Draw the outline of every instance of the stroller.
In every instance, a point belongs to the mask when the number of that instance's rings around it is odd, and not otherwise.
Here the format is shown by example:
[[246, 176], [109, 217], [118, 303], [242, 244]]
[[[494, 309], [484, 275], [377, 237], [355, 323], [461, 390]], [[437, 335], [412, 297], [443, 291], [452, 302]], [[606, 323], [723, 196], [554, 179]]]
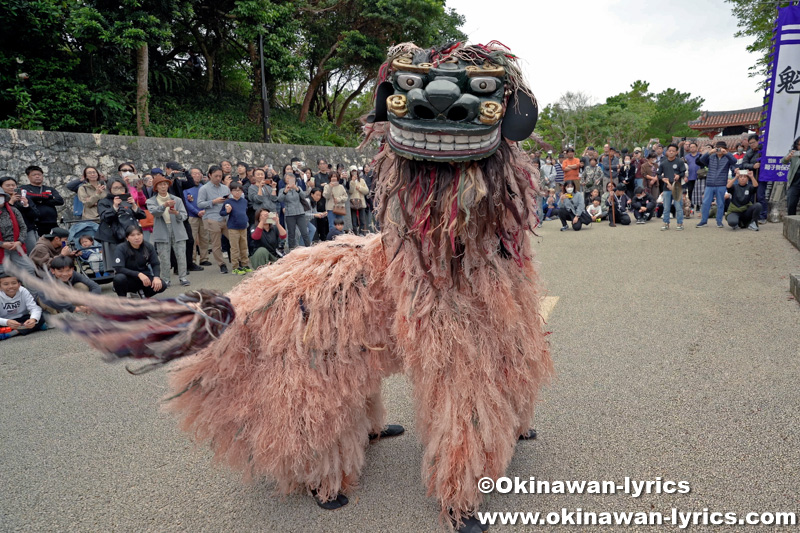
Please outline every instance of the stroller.
[[99, 227], [97, 222], [89, 220], [61, 221], [70, 225], [68, 240], [68, 245], [74, 250], [82, 252], [76, 258], [76, 269], [84, 275], [99, 284], [109, 283], [113, 281], [114, 275], [114, 271], [104, 271], [103, 251], [102, 246], [98, 244], [87, 247], [82, 247], [79, 241], [82, 236], [90, 236], [93, 240]]

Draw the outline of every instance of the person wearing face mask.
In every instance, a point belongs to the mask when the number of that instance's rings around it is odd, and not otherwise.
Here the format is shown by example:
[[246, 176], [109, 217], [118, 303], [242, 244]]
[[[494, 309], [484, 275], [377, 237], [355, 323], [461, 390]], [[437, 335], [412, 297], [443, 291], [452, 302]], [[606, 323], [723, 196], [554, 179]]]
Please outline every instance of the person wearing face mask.
[[562, 194], [559, 201], [559, 208], [556, 213], [562, 224], [561, 232], [569, 229], [567, 221], [571, 222], [573, 231], [579, 231], [583, 225], [591, 223], [591, 218], [586, 211], [582, 193], [576, 191], [573, 182], [567, 182], [562, 185]]
[[[24, 269], [30, 273], [35, 273], [35, 266], [26, 254], [30, 249], [26, 249], [25, 240], [27, 229], [24, 219], [19, 210], [9, 202], [12, 195], [7, 192], [5, 187], [0, 187], [0, 266], [6, 256], [15, 265]], [[14, 178], [3, 178], [4, 185]]]
[[635, 187], [635, 178], [636, 170], [630, 157], [626, 155], [624, 158], [623, 163], [619, 170], [618, 178], [620, 184], [624, 186], [626, 195], [630, 198], [634, 195]]
[[547, 188], [551, 188], [555, 186], [556, 174], [556, 170], [553, 161], [552, 156], [548, 155], [544, 163], [541, 167], [541, 171], [542, 185]]
[[[4, 200], [6, 206], [13, 206], [17, 212], [21, 213], [21, 218], [19, 218], [20, 228], [24, 228], [20, 237], [21, 242], [23, 243], [28, 251], [33, 249], [38, 238], [36, 231], [35, 223], [38, 217], [38, 211], [34, 203], [24, 196], [15, 178], [8, 176], [0, 178], [0, 192], [5, 192], [7, 195]], [[1, 205], [0, 210], [5, 209]]]

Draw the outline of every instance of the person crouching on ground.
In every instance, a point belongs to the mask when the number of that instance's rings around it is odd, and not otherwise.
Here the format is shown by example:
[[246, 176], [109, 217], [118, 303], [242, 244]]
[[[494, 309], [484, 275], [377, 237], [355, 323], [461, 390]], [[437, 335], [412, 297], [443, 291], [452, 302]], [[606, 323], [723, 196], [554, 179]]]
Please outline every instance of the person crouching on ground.
[[225, 200], [220, 209], [220, 215], [227, 218], [228, 237], [230, 244], [230, 256], [233, 274], [244, 275], [252, 271], [249, 260], [248, 253], [247, 230], [248, 226], [247, 201], [243, 196], [243, 186], [238, 182], [232, 182], [229, 188], [231, 192], [231, 197]]
[[732, 229], [745, 228], [755, 231], [759, 231], [757, 220], [761, 212], [762, 206], [756, 200], [758, 189], [758, 183], [752, 171], [748, 170], [737, 170], [735, 177], [730, 178], [727, 183], [727, 192], [725, 198], [731, 200], [727, 210], [727, 222]]
[[152, 244], [144, 241], [142, 230], [137, 226], [129, 226], [126, 231], [126, 241], [116, 247], [113, 263], [115, 271], [113, 286], [117, 295], [124, 298], [129, 293], [138, 293], [147, 297], [151, 297], [158, 293], [163, 292], [167, 287], [160, 278], [161, 266], [157, 252]]
[[260, 209], [256, 212], [255, 217], [258, 222], [250, 232], [250, 236], [253, 252], [250, 257], [250, 262], [255, 269], [278, 260], [282, 255], [278, 250], [280, 242], [286, 239], [287, 233], [285, 229], [280, 225], [277, 213], [271, 212], [265, 209]]
[[637, 224], [644, 224], [652, 217], [656, 207], [656, 203], [652, 196], [646, 193], [643, 187], [640, 186], [635, 189], [635, 194], [632, 200], [632, 208]]
[[[98, 295], [102, 293], [100, 286], [83, 274], [76, 272], [74, 265], [74, 259], [66, 256], [60, 256], [53, 259], [50, 263], [50, 272], [53, 277], [60, 282], [74, 289], [92, 293]], [[42, 304], [45, 310], [53, 314], [64, 312], [68, 312], [91, 313], [90, 309], [86, 306], [78, 305], [77, 306], [67, 302], [59, 302], [51, 299], [44, 295]]]
[[582, 193], [575, 191], [574, 184], [570, 181], [562, 184], [562, 192], [557, 213], [562, 225], [561, 232], [569, 229], [566, 221], [571, 220], [573, 231], [579, 231], [583, 225], [591, 223], [592, 219], [586, 212]]
[[17, 278], [10, 274], [5, 273], [0, 266], [0, 341], [18, 335], [27, 335], [33, 332], [46, 329], [45, 321], [42, 317], [42, 309], [28, 290], [21, 286]]
[[69, 235], [68, 231], [59, 227], [54, 227], [49, 234], [44, 235], [38, 240], [36, 245], [29, 255], [36, 267], [45, 271], [49, 268], [49, 264], [55, 257], [62, 256], [68, 256], [70, 259], [76, 256], [81, 252], [74, 251], [68, 246], [66, 246], [66, 240]]
[[629, 225], [631, 222], [630, 216], [626, 212], [628, 206], [631, 202], [625, 193], [627, 187], [623, 184], [616, 185], [616, 187], [613, 195], [608, 198], [609, 216], [608, 214], [609, 226], [615, 227], [617, 223], [624, 225]]
[[180, 284], [184, 286], [191, 285], [187, 278], [186, 245], [188, 238], [184, 222], [189, 217], [181, 198], [169, 193], [168, 189], [173, 182], [162, 175], [157, 175], [154, 179], [154, 187], [157, 194], [147, 200], [147, 208], [154, 218], [153, 232], [150, 240], [155, 246], [161, 264], [164, 268], [162, 280], [167, 287], [170, 283], [170, 249], [174, 252], [177, 264]]

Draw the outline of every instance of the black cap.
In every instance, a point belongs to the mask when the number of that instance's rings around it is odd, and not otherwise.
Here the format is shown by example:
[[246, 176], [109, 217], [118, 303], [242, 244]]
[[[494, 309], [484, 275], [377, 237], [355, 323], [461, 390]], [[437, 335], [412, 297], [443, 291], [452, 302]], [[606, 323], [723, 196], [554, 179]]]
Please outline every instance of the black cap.
[[49, 233], [43, 236], [48, 239], [52, 239], [56, 237], [65, 238], [69, 237], [69, 232], [65, 229], [58, 227], [54, 227]]
[[166, 163], [166, 168], [170, 170], [181, 170], [184, 168], [178, 162], [174, 161], [169, 161], [171, 162]]

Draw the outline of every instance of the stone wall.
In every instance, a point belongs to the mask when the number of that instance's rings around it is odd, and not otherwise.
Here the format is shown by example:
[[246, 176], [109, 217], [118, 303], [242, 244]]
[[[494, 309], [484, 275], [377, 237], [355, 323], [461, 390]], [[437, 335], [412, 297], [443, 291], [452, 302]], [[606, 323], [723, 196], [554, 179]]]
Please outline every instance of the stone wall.
[[[117, 176], [116, 169], [121, 162], [132, 161], [141, 175], [144, 169], [164, 166], [167, 161], [175, 160], [186, 167], [197, 166], [204, 170], [211, 164], [219, 164], [220, 160], [242, 161], [252, 164], [270, 163], [277, 169], [290, 162], [292, 157], [298, 157], [316, 173], [316, 159], [325, 158], [329, 163], [361, 166], [372, 158], [373, 152], [361, 152], [353, 148], [251, 143], [224, 141], [133, 137], [79, 133], [0, 129], [0, 177], [9, 175], [15, 177], [20, 184], [27, 184], [24, 168], [34, 164], [43, 168], [46, 184], [57, 187], [67, 201], [73, 196], [63, 187], [67, 182], [81, 176], [84, 166], [94, 166], [108, 176]], [[71, 200], [66, 204], [71, 210]]]

